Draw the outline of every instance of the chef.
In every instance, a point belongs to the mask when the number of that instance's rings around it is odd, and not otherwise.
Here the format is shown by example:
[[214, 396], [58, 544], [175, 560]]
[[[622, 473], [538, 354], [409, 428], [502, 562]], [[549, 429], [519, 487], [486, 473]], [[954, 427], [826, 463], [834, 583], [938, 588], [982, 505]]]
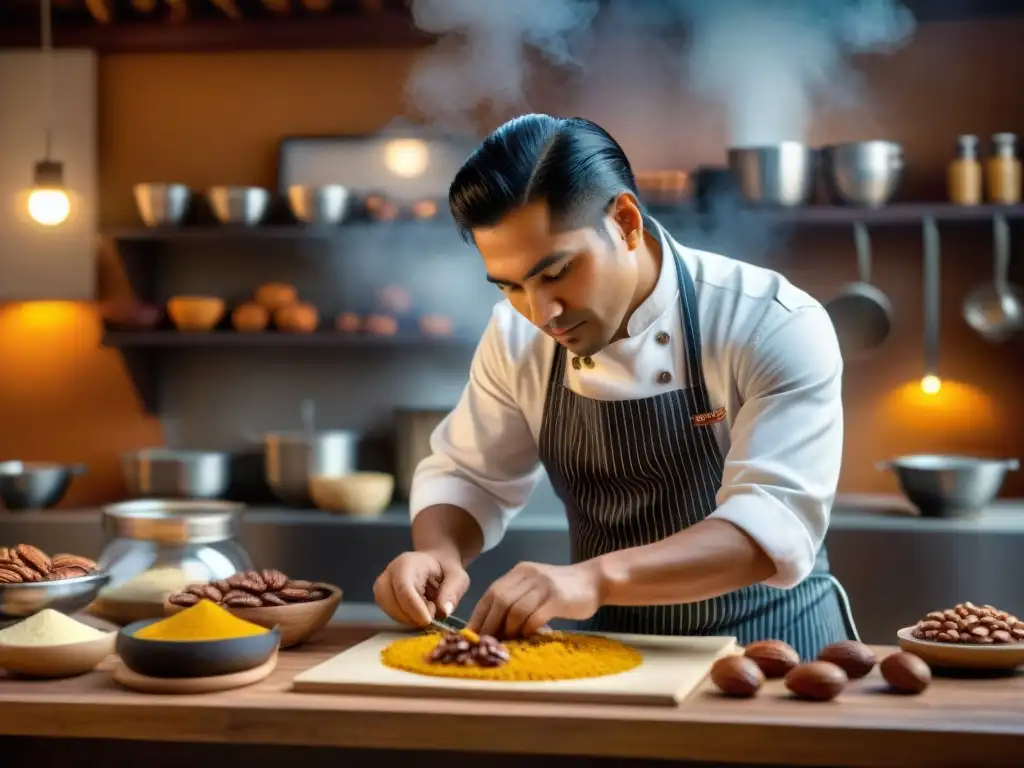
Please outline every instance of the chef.
[[461, 400], [431, 436], [431, 455], [416, 468], [411, 494], [413, 550], [395, 558], [375, 582], [375, 600], [394, 620], [417, 627], [453, 612], [469, 586], [466, 564], [495, 545], [546, 473], [566, 510], [571, 543], [571, 566], [523, 561], [489, 587], [470, 617], [470, 627], [484, 634], [528, 636], [555, 619], [577, 620], [593, 631], [675, 635], [729, 635], [745, 643], [768, 638], [782, 639], [810, 659], [827, 643], [857, 637], [844, 591], [830, 574], [823, 544], [840, 469], [843, 437], [841, 382], [843, 365], [834, 330], [822, 305], [775, 272], [679, 244], [641, 207], [631, 166], [620, 145], [592, 121], [530, 114], [501, 125], [467, 159], [450, 186], [449, 204], [458, 228], [480, 251], [489, 281], [503, 294], [478, 345]]

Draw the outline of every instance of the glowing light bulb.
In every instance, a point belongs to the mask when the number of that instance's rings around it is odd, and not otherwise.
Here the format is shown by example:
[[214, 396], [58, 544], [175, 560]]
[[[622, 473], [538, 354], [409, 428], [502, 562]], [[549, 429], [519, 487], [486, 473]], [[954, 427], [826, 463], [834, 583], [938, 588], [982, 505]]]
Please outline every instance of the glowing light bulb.
[[928, 374], [921, 379], [920, 385], [921, 389], [925, 394], [932, 395], [936, 394], [942, 389], [942, 383], [940, 378], [932, 374]]
[[71, 205], [69, 196], [63, 189], [55, 188], [35, 188], [28, 197], [28, 210], [31, 217], [38, 223], [45, 226], [56, 226], [64, 222], [69, 217]]
[[423, 141], [416, 139], [399, 139], [390, 141], [384, 146], [384, 161], [389, 170], [402, 178], [413, 178], [421, 175], [427, 168], [429, 161], [429, 152], [427, 146]]

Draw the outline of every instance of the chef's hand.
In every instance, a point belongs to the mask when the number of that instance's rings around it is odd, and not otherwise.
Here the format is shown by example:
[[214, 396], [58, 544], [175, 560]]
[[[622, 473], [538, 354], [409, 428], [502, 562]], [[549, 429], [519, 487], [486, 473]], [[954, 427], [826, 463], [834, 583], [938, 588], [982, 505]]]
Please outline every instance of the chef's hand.
[[442, 618], [452, 613], [469, 587], [470, 579], [461, 563], [456, 560], [425, 551], [403, 553], [393, 560], [377, 579], [374, 585], [375, 600], [382, 610], [397, 622], [415, 627], [426, 627], [434, 617]]
[[505, 638], [528, 637], [544, 627], [553, 618], [584, 620], [593, 616], [601, 606], [600, 581], [596, 568], [590, 563], [585, 562], [569, 566], [557, 566], [527, 562], [522, 562], [493, 584], [478, 603], [469, 623], [470, 628], [479, 634], [487, 634]]

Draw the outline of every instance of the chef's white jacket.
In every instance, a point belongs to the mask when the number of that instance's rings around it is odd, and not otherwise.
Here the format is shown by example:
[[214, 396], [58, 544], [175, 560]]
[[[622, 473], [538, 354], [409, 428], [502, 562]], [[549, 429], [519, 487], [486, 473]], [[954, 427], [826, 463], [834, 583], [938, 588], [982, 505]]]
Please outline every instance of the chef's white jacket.
[[[808, 575], [826, 532], [840, 472], [843, 437], [841, 382], [843, 363], [832, 323], [820, 303], [773, 271], [677, 244], [678, 252], [695, 283], [702, 343], [702, 362], [712, 410], [725, 407], [725, 419], [711, 426], [725, 458], [723, 481], [712, 517], [727, 520], [749, 534], [774, 562], [777, 571], [765, 584], [783, 588], [795, 586]], [[498, 303], [475, 353], [467, 385], [456, 407], [431, 436], [432, 454], [417, 466], [411, 489], [411, 516], [434, 504], [453, 504], [468, 511], [482, 528], [485, 551], [499, 543], [510, 520], [523, 508], [544, 473], [538, 457], [538, 441], [555, 341], [502, 301]], [[564, 385], [584, 397], [606, 400], [637, 399], [692, 385], [687, 376], [678, 281], [674, 260], [665, 248], [660, 275], [653, 291], [628, 320], [628, 336], [593, 356], [593, 367], [565, 366]]]

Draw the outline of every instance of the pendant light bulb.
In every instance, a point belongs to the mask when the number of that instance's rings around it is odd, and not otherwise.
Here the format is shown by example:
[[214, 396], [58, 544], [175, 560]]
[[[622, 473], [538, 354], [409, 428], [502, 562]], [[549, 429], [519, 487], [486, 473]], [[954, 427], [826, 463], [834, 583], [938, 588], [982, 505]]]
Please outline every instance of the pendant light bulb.
[[920, 383], [921, 389], [925, 394], [934, 395], [940, 391], [942, 387], [942, 382], [940, 378], [933, 374], [928, 374], [923, 377]]
[[70, 214], [71, 200], [63, 184], [63, 169], [61, 163], [49, 161], [42, 161], [36, 164], [35, 173], [35, 183], [29, 194], [27, 203], [29, 215], [39, 224], [45, 226], [57, 226], [66, 221]]

